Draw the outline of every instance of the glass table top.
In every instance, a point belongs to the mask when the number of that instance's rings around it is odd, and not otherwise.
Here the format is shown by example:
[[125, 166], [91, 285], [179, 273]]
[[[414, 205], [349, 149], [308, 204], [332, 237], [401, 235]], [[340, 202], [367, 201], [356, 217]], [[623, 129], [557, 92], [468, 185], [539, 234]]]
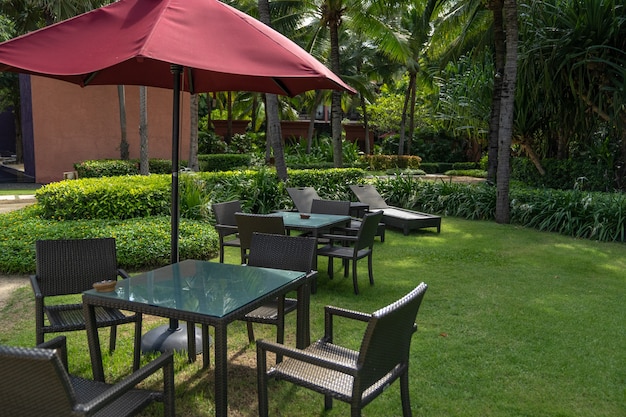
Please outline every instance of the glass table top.
[[299, 212], [281, 212], [277, 213], [283, 217], [283, 221], [286, 227], [322, 228], [342, 222], [346, 222], [350, 220], [350, 216], [323, 214], [311, 213], [309, 219], [302, 219]]
[[218, 317], [222, 317], [269, 293], [305, 276], [302, 272], [280, 270], [193, 260], [187, 260], [137, 275], [130, 278], [118, 281], [114, 292], [85, 291], [86, 295], [113, 298], [167, 308], [193, 312]]

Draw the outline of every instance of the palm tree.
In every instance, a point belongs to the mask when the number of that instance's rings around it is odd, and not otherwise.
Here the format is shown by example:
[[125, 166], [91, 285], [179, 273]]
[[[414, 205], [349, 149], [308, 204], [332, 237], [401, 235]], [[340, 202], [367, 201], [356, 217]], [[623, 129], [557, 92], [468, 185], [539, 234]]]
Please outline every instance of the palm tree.
[[[319, 45], [329, 45], [328, 63], [330, 68], [335, 74], [348, 78], [350, 74], [342, 74], [342, 62], [339, 51], [344, 47], [340, 42], [342, 31], [349, 28], [351, 33], [360, 33], [362, 37], [367, 38], [389, 57], [396, 57], [403, 54], [398, 51], [404, 47], [399, 35], [395, 30], [390, 19], [396, 12], [401, 0], [390, 3], [377, 0], [364, 3], [357, 0], [321, 0], [303, 4], [307, 7], [307, 12], [301, 15], [310, 36], [309, 40], [310, 50]], [[335, 168], [343, 166], [342, 153], [341, 123], [342, 119], [342, 93], [334, 90], [331, 95], [331, 132], [333, 147], [333, 160]]]
[[497, 194], [495, 219], [499, 223], [509, 223], [510, 219], [509, 187], [510, 179], [510, 155], [513, 131], [515, 92], [517, 72], [518, 42], [518, 27], [517, 4], [516, 0], [504, 0], [503, 6], [504, 22], [506, 30], [506, 57], [503, 75], [501, 101], [498, 138], [498, 161], [496, 190]]

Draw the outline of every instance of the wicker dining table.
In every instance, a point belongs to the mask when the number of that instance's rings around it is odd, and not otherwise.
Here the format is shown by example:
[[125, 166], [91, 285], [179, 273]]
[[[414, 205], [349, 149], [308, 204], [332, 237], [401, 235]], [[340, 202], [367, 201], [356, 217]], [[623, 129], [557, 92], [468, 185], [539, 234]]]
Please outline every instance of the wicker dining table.
[[95, 317], [95, 306], [117, 307], [124, 310], [207, 325], [214, 327], [215, 366], [215, 398], [216, 416], [227, 416], [227, 327], [229, 323], [241, 318], [251, 311], [273, 299], [294, 290], [298, 292], [296, 347], [303, 348], [310, 343], [309, 316], [310, 290], [310, 278], [303, 272], [281, 270], [194, 260], [186, 260], [140, 274], [119, 282], [113, 292], [99, 292], [94, 289], [83, 293], [83, 306], [94, 380], [104, 381], [103, 363]]

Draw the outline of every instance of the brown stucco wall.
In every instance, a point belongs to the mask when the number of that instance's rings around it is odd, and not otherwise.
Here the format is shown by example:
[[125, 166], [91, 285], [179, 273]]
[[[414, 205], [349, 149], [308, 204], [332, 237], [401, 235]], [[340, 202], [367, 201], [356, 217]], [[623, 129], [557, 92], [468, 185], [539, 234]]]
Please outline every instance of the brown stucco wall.
[[[117, 86], [92, 86], [84, 88], [68, 83], [46, 78], [32, 76], [31, 81], [35, 176], [35, 182], [42, 184], [62, 180], [64, 172], [73, 171], [73, 164], [85, 160], [111, 158], [119, 158], [120, 131]], [[148, 114], [149, 158], [171, 159], [172, 127], [172, 90], [148, 88]], [[139, 158], [139, 86], [125, 86], [128, 139], [130, 158]], [[189, 95], [184, 93], [181, 102], [181, 136], [180, 159], [187, 160], [189, 152]]]

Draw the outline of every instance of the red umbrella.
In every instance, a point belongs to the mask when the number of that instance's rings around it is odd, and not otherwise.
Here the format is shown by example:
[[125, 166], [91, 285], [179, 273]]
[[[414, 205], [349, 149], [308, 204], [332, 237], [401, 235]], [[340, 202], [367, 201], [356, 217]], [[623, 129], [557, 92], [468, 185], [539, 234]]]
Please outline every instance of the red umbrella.
[[169, 64], [180, 65], [184, 68], [181, 89], [192, 93], [219, 91], [255, 91], [293, 96], [312, 89], [332, 89], [353, 90], [327, 68], [292, 41], [255, 19], [217, 0], [121, 0], [112, 4], [0, 44], [0, 70], [34, 74], [61, 79], [80, 85], [142, 85], [167, 88], [175, 88]]
[[[178, 262], [178, 166], [180, 92], [247, 91], [272, 93], [293, 96], [312, 89], [334, 89], [355, 92], [327, 68], [290, 40], [257, 20], [216, 0], [121, 0], [112, 4], [44, 28], [0, 44], [0, 71], [11, 71], [55, 78], [83, 86], [94, 85], [139, 85], [170, 88], [173, 92], [171, 262]], [[187, 338], [186, 332], [178, 332], [178, 322], [172, 320], [166, 333], [168, 342], [160, 342], [162, 338], [161, 330], [157, 330], [154, 344], [160, 350], [167, 350], [166, 343], [175, 348], [182, 348]]]
[[178, 174], [179, 108], [180, 92], [247, 91], [271, 93], [292, 96], [314, 89], [335, 89], [355, 92], [326, 67], [289, 39], [250, 16], [216, 0], [121, 0], [112, 4], [27, 34], [0, 44], [0, 71], [20, 72], [59, 79], [83, 86], [94, 85], [141, 85], [174, 89], [172, 152], [172, 262], [178, 262]]

